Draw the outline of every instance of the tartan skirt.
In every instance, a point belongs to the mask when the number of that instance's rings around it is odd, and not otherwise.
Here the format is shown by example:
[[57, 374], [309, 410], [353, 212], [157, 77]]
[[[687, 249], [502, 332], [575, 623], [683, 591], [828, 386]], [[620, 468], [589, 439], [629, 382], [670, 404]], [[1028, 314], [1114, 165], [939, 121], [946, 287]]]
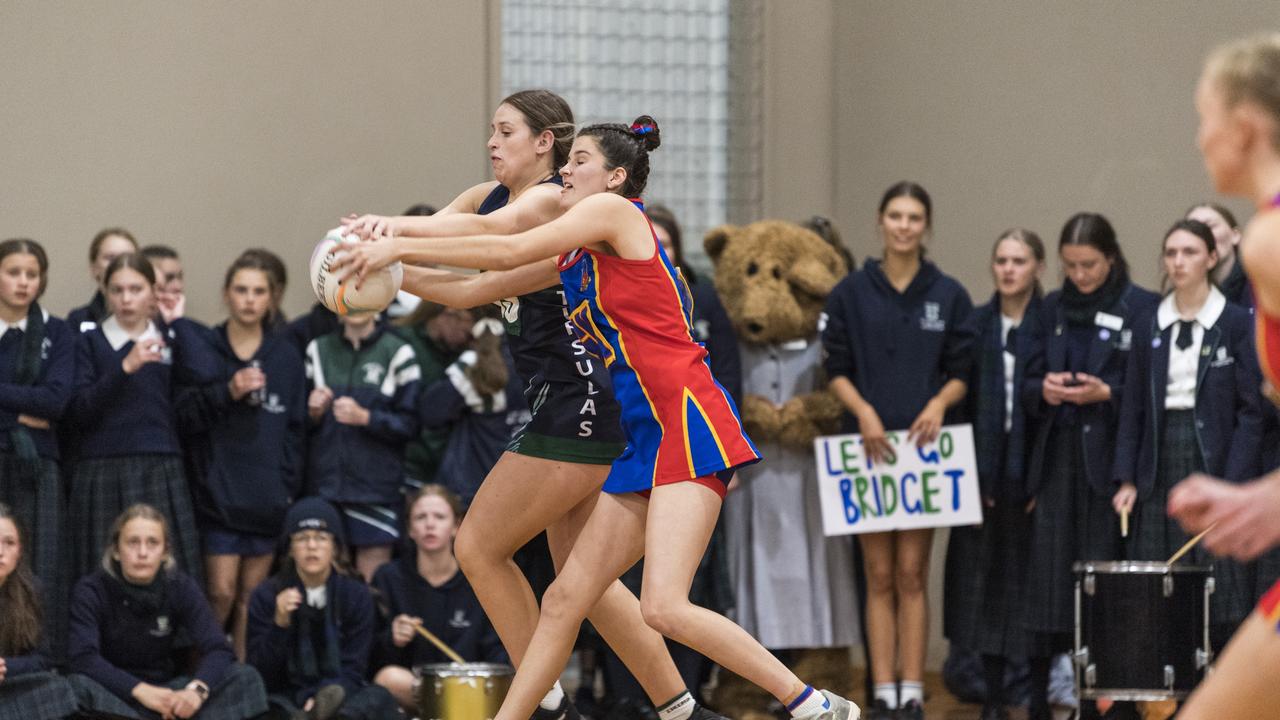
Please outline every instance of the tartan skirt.
[[4, 679], [0, 684], [0, 720], [58, 720], [74, 713], [77, 707], [71, 688], [64, 678], [52, 672], [36, 672]]
[[1026, 589], [1025, 627], [1040, 639], [1033, 638], [1029, 652], [1038, 657], [1069, 649], [1074, 626], [1074, 563], [1083, 560], [1106, 561], [1120, 559], [1119, 519], [1111, 504], [1111, 497], [1100, 497], [1089, 486], [1083, 472], [1083, 446], [1079, 427], [1066, 426], [1055, 429], [1048, 441], [1043, 480], [1031, 518]]
[[[1193, 410], [1166, 411], [1155, 484], [1149, 497], [1140, 500], [1135, 507], [1134, 522], [1128, 548], [1128, 558], [1135, 560], [1166, 561], [1191, 538], [1166, 511], [1169, 491], [1190, 474], [1205, 470], [1200, 450]], [[1216, 589], [1210, 599], [1210, 621], [1212, 625], [1223, 626], [1233, 629], [1247, 617], [1255, 603], [1256, 569], [1254, 565], [1245, 565], [1229, 559], [1217, 559], [1198, 545], [1179, 563], [1212, 566]]]
[[1024, 506], [997, 503], [995, 507], [983, 508], [984, 520], [982, 526], [952, 527], [947, 551], [944, 592], [944, 631], [949, 640], [961, 647], [984, 654], [1017, 659], [1027, 657], [1027, 633], [1022, 619], [1027, 575], [1027, 555], [1030, 520]]
[[103, 552], [109, 540], [110, 528], [120, 513], [135, 503], [145, 503], [153, 506], [167, 518], [169, 525], [169, 549], [179, 567], [203, 587], [203, 566], [197, 527], [194, 518], [190, 493], [184, 474], [182, 459], [179, 455], [134, 455], [106, 458], [82, 458], [76, 464], [71, 484], [68, 521], [70, 526], [72, 547], [72, 566], [78, 578], [100, 567]]
[[74, 581], [68, 561], [70, 548], [65, 539], [66, 523], [64, 505], [65, 496], [58, 464], [53, 460], [41, 458], [34, 479], [21, 474], [18, 458], [14, 453], [0, 453], [0, 502], [6, 504], [23, 523], [27, 534], [26, 558], [32, 571], [39, 580], [45, 627], [50, 650], [55, 660], [60, 661], [64, 658], [68, 626], [70, 592]]

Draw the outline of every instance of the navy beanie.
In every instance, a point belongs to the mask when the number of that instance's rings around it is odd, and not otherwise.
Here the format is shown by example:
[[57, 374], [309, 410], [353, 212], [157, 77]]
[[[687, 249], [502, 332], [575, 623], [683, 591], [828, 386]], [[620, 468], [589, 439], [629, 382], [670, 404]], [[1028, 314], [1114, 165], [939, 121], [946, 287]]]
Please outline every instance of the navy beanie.
[[318, 497], [308, 497], [299, 500], [292, 505], [286, 513], [283, 533], [286, 540], [295, 533], [310, 530], [324, 531], [333, 535], [337, 545], [344, 546], [345, 540], [342, 521], [338, 511], [328, 502]]

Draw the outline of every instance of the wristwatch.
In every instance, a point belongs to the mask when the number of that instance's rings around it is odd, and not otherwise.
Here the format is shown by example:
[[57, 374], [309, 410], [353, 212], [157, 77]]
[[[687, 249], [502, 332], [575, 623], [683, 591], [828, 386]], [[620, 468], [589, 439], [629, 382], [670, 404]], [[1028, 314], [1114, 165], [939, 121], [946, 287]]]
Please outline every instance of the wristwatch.
[[210, 692], [208, 687], [204, 682], [197, 679], [192, 681], [186, 685], [185, 689], [188, 690], [194, 691], [200, 699], [202, 703], [207, 700]]

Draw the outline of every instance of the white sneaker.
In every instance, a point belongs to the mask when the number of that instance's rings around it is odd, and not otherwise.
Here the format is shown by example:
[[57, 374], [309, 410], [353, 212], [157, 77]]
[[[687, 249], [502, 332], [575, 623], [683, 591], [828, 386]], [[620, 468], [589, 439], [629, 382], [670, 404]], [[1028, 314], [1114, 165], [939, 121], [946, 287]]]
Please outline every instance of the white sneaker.
[[817, 716], [814, 720], [858, 720], [861, 716], [861, 710], [855, 703], [840, 697], [826, 690], [821, 690], [821, 694], [828, 701], [830, 708]]

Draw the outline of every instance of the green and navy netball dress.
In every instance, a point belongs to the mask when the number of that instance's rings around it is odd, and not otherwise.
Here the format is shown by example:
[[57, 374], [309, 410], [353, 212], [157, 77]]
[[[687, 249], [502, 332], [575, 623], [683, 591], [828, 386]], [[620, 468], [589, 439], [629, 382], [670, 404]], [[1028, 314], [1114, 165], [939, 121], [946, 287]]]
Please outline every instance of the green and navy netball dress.
[[[603, 490], [611, 493], [646, 492], [659, 485], [685, 481], [700, 482], [723, 496], [733, 469], [759, 461], [760, 455], [746, 434], [732, 399], [711, 373], [707, 350], [691, 334], [692, 301], [686, 284], [654, 238], [654, 253], [648, 260], [629, 260], [581, 248], [559, 257], [558, 267], [570, 309], [570, 321], [584, 345], [601, 359], [612, 377], [614, 394], [620, 404], [627, 447], [614, 462]], [[644, 209], [638, 200], [632, 200], [641, 213]]]
[[[524, 393], [533, 418], [515, 433], [506, 450], [521, 455], [585, 464], [609, 465], [623, 449], [623, 438], [619, 420], [619, 410], [612, 393], [608, 375], [598, 359], [590, 356], [569, 328], [565, 292], [558, 286], [501, 301], [508, 342], [517, 372], [525, 384]], [[509, 189], [499, 183], [488, 195], [477, 210], [477, 214], [487, 214], [505, 206], [510, 200]], [[559, 184], [558, 176], [545, 181]]]

